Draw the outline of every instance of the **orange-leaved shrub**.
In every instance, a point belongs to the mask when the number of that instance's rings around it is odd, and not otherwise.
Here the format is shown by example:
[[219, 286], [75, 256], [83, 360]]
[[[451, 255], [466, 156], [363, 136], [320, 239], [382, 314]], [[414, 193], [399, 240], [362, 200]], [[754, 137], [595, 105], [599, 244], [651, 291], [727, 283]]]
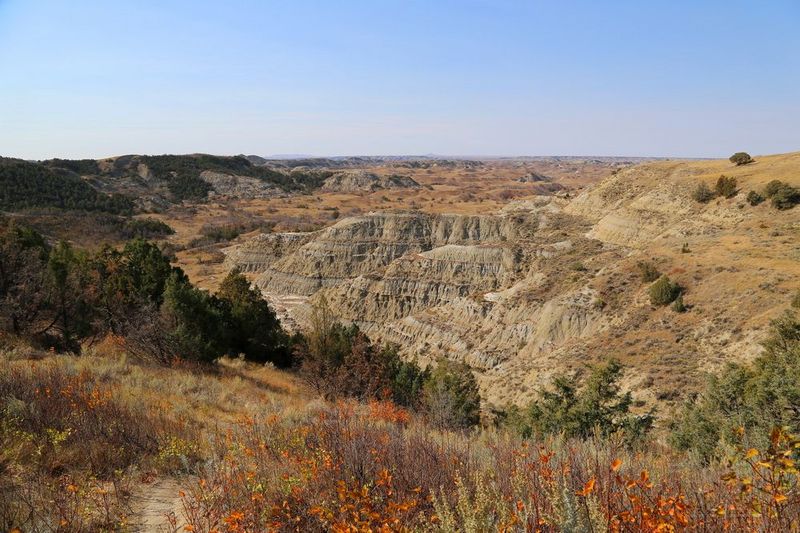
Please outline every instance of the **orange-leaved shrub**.
[[220, 439], [216, 455], [195, 486], [182, 495], [190, 531], [348, 531], [750, 531], [794, 531], [800, 524], [800, 496], [794, 456], [799, 440], [783, 431], [775, 430], [766, 449], [734, 448], [725, 463], [699, 468], [687, 456], [655, 442], [645, 451], [633, 452], [616, 436], [575, 440], [554, 436], [528, 442], [502, 433], [486, 434], [480, 440], [462, 433], [434, 432], [413, 418], [408, 422], [386, 421], [377, 410], [347, 401], [309, 413], [300, 421], [271, 416], [261, 420], [247, 419]]

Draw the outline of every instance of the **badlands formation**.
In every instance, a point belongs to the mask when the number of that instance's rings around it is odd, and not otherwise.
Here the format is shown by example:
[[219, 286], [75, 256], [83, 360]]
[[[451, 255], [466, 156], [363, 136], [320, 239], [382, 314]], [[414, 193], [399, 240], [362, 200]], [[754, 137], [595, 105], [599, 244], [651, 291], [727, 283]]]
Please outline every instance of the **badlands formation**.
[[[728, 361], [747, 359], [758, 353], [758, 343], [770, 320], [787, 308], [793, 292], [800, 288], [800, 214], [797, 209], [778, 211], [766, 202], [753, 207], [744, 200], [749, 190], [760, 190], [773, 178], [800, 186], [800, 153], [759, 157], [754, 164], [737, 167], [727, 161], [658, 161], [622, 168], [576, 194], [541, 195], [511, 200], [495, 212], [483, 214], [453, 214], [404, 209], [377, 210], [344, 219], [314, 232], [262, 234], [228, 250], [226, 265], [248, 271], [290, 327], [306, 324], [314, 305], [324, 303], [343, 321], [355, 323], [376, 340], [399, 343], [405, 356], [428, 362], [442, 357], [465, 362], [477, 372], [485, 399], [496, 405], [528, 400], [557, 373], [582, 371], [586, 365], [614, 357], [626, 364], [626, 387], [636, 389], [641, 408], [674, 404], [699, 385], [703, 375]], [[684, 288], [685, 314], [652, 305], [636, 264], [646, 260]], [[718, 198], [705, 205], [694, 201], [690, 195], [701, 181], [712, 186], [721, 173], [737, 178], [739, 191], [733, 198]]]

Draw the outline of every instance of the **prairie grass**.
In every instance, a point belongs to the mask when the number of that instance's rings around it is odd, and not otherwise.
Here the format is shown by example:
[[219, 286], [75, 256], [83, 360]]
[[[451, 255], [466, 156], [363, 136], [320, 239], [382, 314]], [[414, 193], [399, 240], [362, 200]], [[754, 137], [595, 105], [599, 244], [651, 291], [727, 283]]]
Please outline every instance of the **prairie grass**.
[[0, 351], [0, 530], [7, 531], [15, 527], [25, 531], [80, 531], [125, 530], [132, 487], [142, 478], [193, 472], [211, 451], [203, 435], [214, 434], [243, 415], [267, 405], [289, 412], [303, 401], [297, 382], [271, 368], [224, 360], [211, 369], [184, 364], [167, 369], [139, 364], [129, 360], [114, 341], [100, 343], [80, 357], [43, 353], [6, 338]]

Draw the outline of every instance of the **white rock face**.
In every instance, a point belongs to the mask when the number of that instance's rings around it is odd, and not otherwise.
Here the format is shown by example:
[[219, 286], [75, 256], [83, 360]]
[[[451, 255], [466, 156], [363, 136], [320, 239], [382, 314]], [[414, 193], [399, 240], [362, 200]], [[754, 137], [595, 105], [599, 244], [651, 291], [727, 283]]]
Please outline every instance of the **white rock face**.
[[549, 203], [540, 202], [496, 215], [434, 215], [416, 212], [376, 213], [345, 219], [326, 229], [310, 234], [280, 234], [259, 236], [229, 251], [228, 264], [259, 274], [256, 283], [289, 323], [303, 325], [310, 315], [310, 307], [324, 298], [340, 319], [357, 324], [376, 340], [400, 343], [407, 354], [431, 360], [441, 356], [463, 361], [482, 371], [491, 370], [520, 355], [547, 352], [567, 338], [577, 337], [598, 327], [590, 296], [564, 296], [546, 303], [529, 296], [545, 282], [537, 266], [541, 261], [558, 262], [554, 257], [574, 252], [574, 241], [564, 241], [561, 230], [537, 231], [544, 218], [554, 228], [556, 219], [571, 225], [576, 222]]
[[262, 180], [251, 177], [234, 175], [211, 171], [204, 171], [199, 174], [201, 178], [212, 186], [213, 190], [209, 195], [211, 197], [219, 196], [230, 197], [241, 199], [253, 199], [270, 198], [284, 194], [279, 188]]
[[393, 175], [387, 176], [379, 175], [363, 170], [347, 170], [337, 172], [325, 180], [321, 189], [324, 192], [343, 192], [347, 193], [366, 192], [372, 192], [383, 189], [406, 188], [419, 188], [420, 186], [414, 179], [408, 176], [398, 175]]

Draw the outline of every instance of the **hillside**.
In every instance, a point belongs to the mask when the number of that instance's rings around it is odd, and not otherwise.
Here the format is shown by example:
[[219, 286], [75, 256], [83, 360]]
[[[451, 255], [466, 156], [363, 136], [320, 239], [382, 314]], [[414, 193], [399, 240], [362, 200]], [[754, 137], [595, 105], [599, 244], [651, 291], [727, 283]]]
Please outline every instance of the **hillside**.
[[75, 209], [120, 214], [129, 214], [133, 208], [133, 202], [129, 197], [114, 193], [104, 194], [87, 184], [71, 168], [53, 168], [16, 159], [0, 158], [0, 209], [11, 211], [38, 207], [43, 208]]
[[[430, 361], [440, 356], [466, 362], [479, 373], [483, 393], [492, 403], [525, 402], [556, 373], [579, 370], [586, 364], [614, 356], [630, 367], [624, 380], [646, 406], [675, 403], [697, 387], [703, 375], [728, 361], [752, 358], [768, 322], [787, 307], [792, 293], [800, 287], [800, 234], [796, 209], [777, 210], [768, 201], [752, 207], [745, 197], [775, 179], [800, 187], [800, 153], [757, 157], [755, 163], [738, 167], [727, 161], [657, 161], [619, 170], [572, 198], [547, 196], [511, 202], [490, 215], [434, 215], [419, 211], [379, 212], [348, 218], [313, 234], [261, 237], [229, 251], [228, 266], [238, 265], [257, 274], [256, 283], [290, 323], [307, 324], [310, 308], [324, 299], [338, 317], [355, 323], [375, 338], [400, 343], [407, 355]], [[686, 313], [652, 305], [637, 265], [644, 261], [682, 287]], [[731, 198], [717, 198], [704, 205], [691, 198], [700, 181], [712, 186], [721, 174], [737, 178], [738, 192]]]

